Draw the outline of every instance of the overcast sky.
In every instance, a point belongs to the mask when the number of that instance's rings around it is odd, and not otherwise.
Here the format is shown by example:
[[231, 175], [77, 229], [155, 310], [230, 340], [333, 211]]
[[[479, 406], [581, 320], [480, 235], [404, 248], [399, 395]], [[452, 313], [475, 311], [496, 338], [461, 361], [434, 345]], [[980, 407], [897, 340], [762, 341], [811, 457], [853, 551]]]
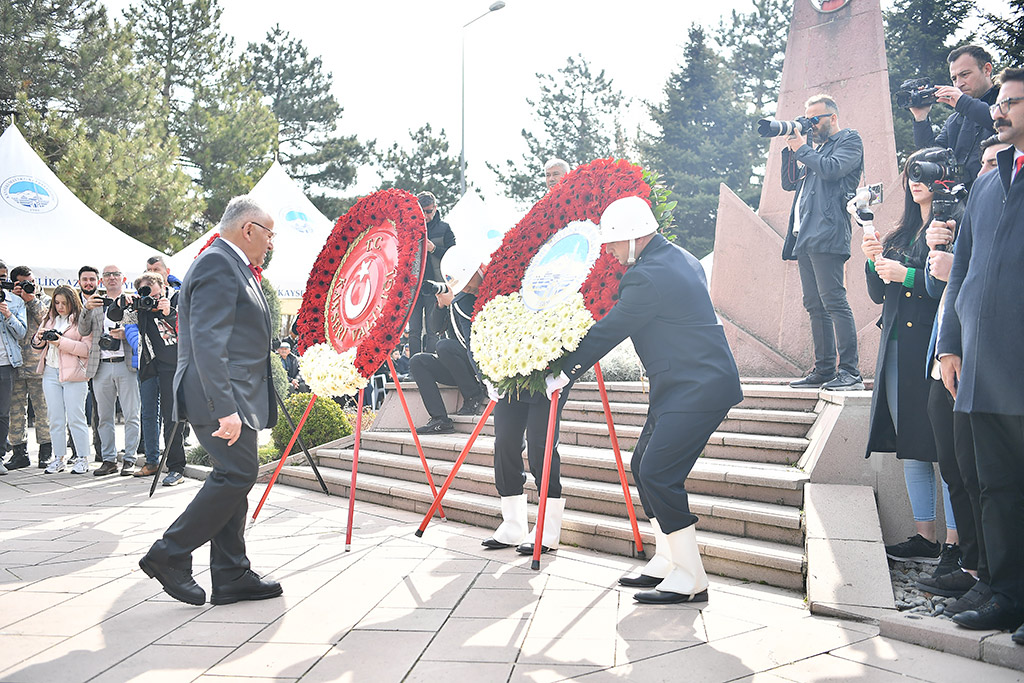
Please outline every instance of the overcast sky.
[[[659, 101], [666, 78], [680, 64], [689, 24], [698, 23], [713, 30], [730, 10], [751, 11], [752, 0], [685, 1], [681, 0], [508, 0], [505, 8], [487, 15], [465, 30], [466, 146], [469, 179], [488, 195], [495, 191], [495, 180], [483, 163], [519, 159], [526, 150], [520, 130], [540, 130], [525, 100], [539, 95], [536, 73], [554, 73], [572, 55], [582, 54], [596, 70], [602, 69], [632, 102], [630, 118], [635, 122], [644, 118], [643, 101]], [[237, 50], [264, 40], [268, 29], [276, 23], [304, 42], [312, 55], [319, 55], [334, 78], [334, 93], [345, 110], [340, 126], [342, 132], [377, 141], [379, 147], [408, 143], [408, 131], [429, 122], [436, 132], [443, 128], [457, 158], [460, 144], [460, 72], [463, 25], [488, 11], [489, 0], [223, 0], [222, 28], [235, 38]], [[358, 191], [372, 190], [375, 174], [361, 174]], [[992, 12], [1005, 6], [1005, 0], [980, 0], [978, 4]], [[104, 0], [116, 17], [130, 0]]]

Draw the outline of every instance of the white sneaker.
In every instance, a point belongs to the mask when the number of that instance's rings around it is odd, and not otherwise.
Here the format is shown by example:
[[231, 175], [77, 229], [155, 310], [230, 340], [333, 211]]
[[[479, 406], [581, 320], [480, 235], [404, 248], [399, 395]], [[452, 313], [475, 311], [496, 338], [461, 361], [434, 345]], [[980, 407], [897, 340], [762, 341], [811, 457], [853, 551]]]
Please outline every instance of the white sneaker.
[[4, 475], [8, 474], [8, 470], [1, 461], [0, 464], [0, 475]]
[[77, 457], [73, 463], [72, 468], [72, 473], [79, 474], [86, 474], [89, 470], [89, 465], [87, 459], [83, 457]]
[[50, 474], [65, 472], [65, 464], [63, 458], [54, 457], [45, 469], [44, 474]]

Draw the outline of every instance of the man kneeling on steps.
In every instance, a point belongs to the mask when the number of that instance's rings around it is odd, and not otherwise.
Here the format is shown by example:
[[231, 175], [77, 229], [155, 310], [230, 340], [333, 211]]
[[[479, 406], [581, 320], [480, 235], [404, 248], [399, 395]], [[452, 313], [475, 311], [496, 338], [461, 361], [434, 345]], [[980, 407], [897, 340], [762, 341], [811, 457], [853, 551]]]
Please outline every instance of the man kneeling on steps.
[[695, 534], [696, 518], [689, 509], [684, 483], [711, 435], [733, 406], [743, 400], [738, 371], [723, 330], [713, 309], [702, 267], [695, 257], [657, 234], [658, 223], [645, 199], [629, 197], [613, 201], [602, 214], [599, 231], [606, 250], [628, 268], [619, 285], [619, 299], [610, 312], [590, 329], [578, 348], [564, 359], [564, 372], [547, 378], [547, 395], [575, 380], [625, 338], [630, 337], [650, 379], [649, 413], [630, 462], [643, 507], [656, 533], [656, 554], [638, 575], [620, 578], [620, 585], [649, 588], [634, 595], [642, 603], [663, 604], [707, 600], [708, 579], [702, 565]]

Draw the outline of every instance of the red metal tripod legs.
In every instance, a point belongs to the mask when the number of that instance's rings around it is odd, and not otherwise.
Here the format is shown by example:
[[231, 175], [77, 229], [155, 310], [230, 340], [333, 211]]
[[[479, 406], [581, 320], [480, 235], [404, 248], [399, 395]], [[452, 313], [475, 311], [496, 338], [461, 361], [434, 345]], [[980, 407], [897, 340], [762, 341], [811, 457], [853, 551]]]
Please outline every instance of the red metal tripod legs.
[[356, 493], [357, 468], [360, 443], [364, 397], [364, 392], [360, 389], [358, 396], [352, 466], [347, 523], [345, 551], [349, 553], [351, 546], [352, 532], [354, 513], [354, 508]]
[[550, 471], [556, 428], [560, 390], [555, 390], [550, 397], [550, 408], [546, 435], [544, 459], [537, 517], [535, 528], [535, 537], [531, 569], [540, 570], [540, 558], [542, 551], [542, 540], [550, 478]]
[[313, 394], [303, 414], [300, 419], [290, 440], [286, 447], [258, 505], [253, 513], [252, 520], [255, 521], [259, 513], [267, 498], [272, 487], [276, 481], [281, 470], [296, 441], [303, 426], [317, 398], [316, 394]]
[[[417, 451], [426, 475], [427, 481], [431, 490], [432, 496], [437, 500], [437, 491], [422, 449], [415, 426], [396, 372], [392, 360], [389, 355], [387, 362], [402, 406], [406, 416]], [[437, 510], [442, 520], [446, 522], [446, 517], [442, 508], [438, 505]]]

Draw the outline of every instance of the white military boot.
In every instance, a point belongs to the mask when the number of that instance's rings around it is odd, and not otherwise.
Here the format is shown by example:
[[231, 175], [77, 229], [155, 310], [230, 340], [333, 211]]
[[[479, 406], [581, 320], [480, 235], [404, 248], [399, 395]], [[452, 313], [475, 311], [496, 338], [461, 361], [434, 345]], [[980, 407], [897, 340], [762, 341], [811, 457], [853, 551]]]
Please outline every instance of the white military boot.
[[638, 575], [632, 575], [624, 576], [619, 579], [619, 584], [626, 587], [652, 588], [656, 586], [670, 573], [672, 566], [668, 538], [655, 518], [649, 519], [655, 535], [655, 554], [647, 563]]
[[483, 546], [490, 549], [501, 549], [516, 546], [526, 538], [528, 522], [527, 515], [527, 497], [524, 493], [516, 496], [501, 497], [502, 522], [491, 537], [481, 542]]
[[707, 589], [709, 584], [698, 549], [695, 532], [695, 525], [690, 526], [667, 535], [672, 565], [672, 569], [655, 589], [636, 593], [634, 597], [638, 602], [652, 604], [669, 604], [685, 602], [702, 602], [707, 600]]
[[[546, 505], [542, 535], [542, 554], [556, 550], [559, 545], [561, 528], [565, 504], [565, 498], [548, 498]], [[536, 526], [527, 536], [528, 540], [517, 547], [517, 552], [524, 555], [533, 555]]]

